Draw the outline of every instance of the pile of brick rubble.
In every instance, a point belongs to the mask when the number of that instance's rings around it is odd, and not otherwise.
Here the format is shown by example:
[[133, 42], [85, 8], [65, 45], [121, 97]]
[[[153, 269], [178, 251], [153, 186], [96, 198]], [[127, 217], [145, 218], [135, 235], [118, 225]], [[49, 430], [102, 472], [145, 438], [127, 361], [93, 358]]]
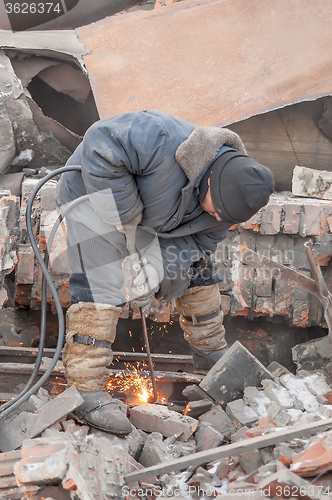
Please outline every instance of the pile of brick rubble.
[[[182, 392], [188, 402], [185, 415], [166, 406], [145, 404], [129, 408], [122, 402], [121, 407], [129, 416], [134, 430], [127, 436], [119, 437], [76, 423], [70, 414], [83, 400], [74, 387], [67, 388], [61, 395], [51, 398], [43, 388], [0, 424], [0, 499], [71, 499], [170, 498], [253, 497], [279, 498], [300, 497], [314, 499], [329, 495], [332, 483], [332, 409], [332, 380], [329, 373], [330, 349], [327, 337], [294, 347], [293, 352], [298, 368], [296, 376], [276, 362], [267, 369], [237, 341], [225, 356], [212, 368], [199, 385], [190, 385]], [[286, 432], [285, 441], [273, 438], [281, 432]], [[134, 479], [138, 472], [144, 479]], [[215, 459], [216, 453], [220, 453], [221, 458]]]

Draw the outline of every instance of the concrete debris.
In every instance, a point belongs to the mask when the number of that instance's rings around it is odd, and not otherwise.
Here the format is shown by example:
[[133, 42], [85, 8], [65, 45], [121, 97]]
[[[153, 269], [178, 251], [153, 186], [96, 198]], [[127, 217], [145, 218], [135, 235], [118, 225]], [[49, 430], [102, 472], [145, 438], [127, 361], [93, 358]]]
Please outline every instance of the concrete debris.
[[239, 455], [239, 464], [243, 470], [247, 475], [252, 473], [253, 472], [258, 470], [264, 464], [261, 457], [259, 450], [254, 450], [251, 452], [247, 452]]
[[332, 377], [332, 347], [328, 342], [327, 336], [322, 338], [316, 339], [303, 343], [297, 345], [292, 348], [292, 357], [298, 371], [303, 370], [307, 370], [312, 372], [318, 370], [323, 370]]
[[124, 480], [125, 473], [138, 468], [135, 461], [125, 452], [117, 446], [112, 444], [105, 438], [92, 435], [84, 437], [75, 437], [64, 432], [62, 438], [40, 438], [24, 441], [22, 449], [22, 459], [14, 465], [15, 475], [20, 489], [27, 494], [39, 490], [44, 484], [61, 484], [64, 490], [75, 492], [75, 498], [85, 500], [92, 499], [105, 500], [111, 497], [117, 499], [122, 498], [122, 489], [125, 485]]
[[286, 466], [289, 466], [292, 462], [292, 457], [294, 453], [294, 452], [289, 446], [285, 445], [280, 445], [282, 446], [277, 446], [274, 450], [274, 457]]
[[94, 432], [96, 436], [102, 436], [109, 440], [112, 444], [116, 444], [117, 446], [121, 448], [125, 451], [137, 461], [139, 460], [141, 454], [146, 441], [149, 435], [143, 431], [132, 426], [132, 432], [126, 436], [122, 437], [118, 436], [99, 430], [95, 430]]
[[209, 399], [207, 400], [214, 401], [209, 397], [206, 392], [202, 390], [199, 386], [195, 385], [188, 385], [182, 392], [183, 396], [190, 402], [195, 401], [199, 401]]
[[275, 401], [279, 406], [286, 409], [293, 408], [294, 404], [294, 398], [287, 389], [279, 384], [272, 380], [263, 380], [262, 385], [264, 389], [264, 393], [271, 401]]
[[[212, 404], [211, 400], [190, 401], [183, 413], [191, 406], [205, 412], [195, 419], [162, 405], [144, 404], [130, 408], [132, 431], [128, 436], [120, 437], [75, 423], [70, 417], [70, 413], [83, 400], [75, 388], [68, 388], [62, 395], [52, 398], [43, 388], [2, 422], [0, 428], [0, 445], [4, 452], [0, 454], [0, 493], [14, 499], [29, 498], [78, 499], [137, 498], [148, 490], [150, 499], [175, 497], [197, 499], [203, 496], [227, 497], [231, 491], [238, 495], [246, 488], [254, 498], [259, 494], [265, 498], [273, 498], [290, 490], [309, 488], [310, 483], [303, 479], [323, 475], [323, 485], [325, 474], [332, 470], [332, 431], [331, 412], [329, 401], [331, 391], [330, 380], [324, 373], [301, 370], [295, 375], [276, 367], [281, 375], [268, 378], [259, 377], [260, 382], [255, 386], [243, 381], [243, 399], [235, 397], [226, 404], [226, 412], [220, 404]], [[314, 500], [320, 496], [317, 485], [305, 495]], [[197, 386], [198, 390], [183, 390], [191, 397], [201, 396], [202, 389]], [[185, 472], [175, 473], [170, 470], [180, 461]], [[243, 350], [236, 347], [239, 358], [243, 360]], [[238, 366], [234, 352], [232, 358], [233, 366]], [[7, 451], [21, 446], [23, 450]], [[315, 434], [311, 439], [300, 437]], [[218, 369], [224, 370], [227, 362]]]
[[197, 452], [198, 452], [215, 448], [224, 442], [224, 435], [219, 432], [212, 426], [206, 422], [200, 422], [198, 426], [197, 430], [195, 434], [195, 438], [197, 443]]
[[148, 467], [171, 459], [172, 455], [170, 449], [167, 445], [163, 439], [163, 435], [158, 432], [152, 432], [148, 437], [145, 443], [139, 459], [139, 463], [145, 467]]
[[287, 389], [293, 397], [300, 401], [302, 407], [299, 409], [304, 409], [309, 412], [313, 412], [316, 410], [318, 410], [319, 404], [316, 397], [308, 390], [304, 380], [294, 376], [293, 374], [281, 375], [280, 380], [281, 382]]
[[226, 409], [227, 414], [231, 417], [234, 422], [236, 427], [240, 428], [243, 426], [249, 426], [249, 427], [253, 425], [257, 422], [259, 418], [257, 414], [250, 406], [246, 405], [243, 399], [238, 399], [228, 403]]
[[68, 388], [61, 394], [40, 407], [37, 412], [32, 413], [25, 411], [21, 412], [18, 416], [11, 417], [10, 415], [4, 419], [0, 427], [0, 445], [1, 451], [8, 451], [16, 449], [20, 447], [24, 440], [38, 436], [44, 430], [68, 414], [81, 405], [84, 401], [81, 395], [74, 386]]
[[165, 437], [171, 436], [175, 433], [182, 433], [178, 440], [187, 441], [192, 436], [196, 429], [199, 421], [188, 416], [184, 416], [170, 410], [166, 407], [158, 405], [146, 404], [141, 404], [143, 405], [133, 407], [130, 412], [130, 420], [133, 425], [147, 432], [160, 432]]
[[208, 399], [203, 399], [205, 400], [201, 400], [193, 401], [189, 402], [186, 409], [186, 414], [188, 414], [193, 418], [197, 418], [201, 415], [206, 413], [209, 409], [210, 410], [213, 405], [213, 403], [211, 399], [207, 400]]
[[293, 171], [292, 186], [292, 193], [297, 196], [309, 197], [323, 199], [332, 199], [332, 173], [328, 171], [311, 169], [301, 166], [295, 166]]
[[216, 430], [229, 438], [235, 430], [235, 427], [231, 420], [224, 410], [218, 405], [214, 405], [212, 409], [208, 411], [199, 417], [198, 418], [199, 422], [203, 423], [207, 423], [212, 426]]

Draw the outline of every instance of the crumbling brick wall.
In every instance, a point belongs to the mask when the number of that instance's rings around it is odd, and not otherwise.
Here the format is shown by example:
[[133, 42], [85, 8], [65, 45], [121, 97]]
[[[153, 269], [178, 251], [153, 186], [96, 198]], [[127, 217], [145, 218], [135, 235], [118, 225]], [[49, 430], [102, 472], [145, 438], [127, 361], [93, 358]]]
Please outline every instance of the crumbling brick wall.
[[19, 208], [19, 198], [15, 196], [6, 194], [6, 192], [2, 192], [0, 195], [0, 307], [9, 299], [7, 286], [5, 284], [5, 277], [13, 271], [18, 262], [17, 253], [17, 244], [19, 236], [18, 222]]
[[328, 200], [319, 200], [311, 198], [299, 198], [291, 196], [290, 193], [276, 193], [271, 196], [269, 204], [248, 221], [232, 228], [226, 240], [219, 244], [216, 257], [223, 280], [220, 287], [224, 312], [231, 315], [246, 316], [250, 318], [262, 316], [281, 316], [291, 325], [303, 327], [314, 325], [325, 326], [322, 308], [315, 297], [289, 283], [283, 282], [264, 268], [257, 270], [243, 264], [235, 257], [236, 253], [243, 252], [247, 247], [277, 262], [293, 268], [306, 275], [311, 276], [309, 263], [303, 244], [309, 240], [313, 241], [314, 249], [329, 289], [332, 287], [331, 267], [332, 245], [331, 233], [332, 229], [332, 202]]

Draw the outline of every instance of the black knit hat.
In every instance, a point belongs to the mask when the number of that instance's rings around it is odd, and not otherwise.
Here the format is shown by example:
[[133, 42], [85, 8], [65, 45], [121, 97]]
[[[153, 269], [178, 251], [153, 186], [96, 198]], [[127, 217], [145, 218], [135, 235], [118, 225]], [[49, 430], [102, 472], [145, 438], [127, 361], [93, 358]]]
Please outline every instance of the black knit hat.
[[209, 168], [210, 174], [210, 188], [212, 203], [215, 210], [222, 220], [231, 223], [237, 223], [247, 221], [264, 206], [268, 203], [271, 194], [274, 188], [273, 176], [270, 170], [249, 157], [233, 150], [225, 152], [214, 161]]

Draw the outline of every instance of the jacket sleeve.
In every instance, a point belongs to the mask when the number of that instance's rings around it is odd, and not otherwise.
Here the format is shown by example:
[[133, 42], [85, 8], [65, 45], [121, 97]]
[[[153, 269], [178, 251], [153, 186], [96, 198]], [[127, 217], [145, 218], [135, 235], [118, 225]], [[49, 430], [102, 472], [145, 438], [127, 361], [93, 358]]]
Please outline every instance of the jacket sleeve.
[[129, 222], [142, 212], [143, 208], [135, 180], [136, 176], [147, 175], [152, 172], [162, 159], [165, 144], [166, 134], [160, 123], [154, 117], [143, 112], [125, 114], [97, 122], [90, 127], [84, 136], [81, 153], [82, 177], [94, 209], [107, 223], [116, 224]]
[[159, 239], [164, 268], [164, 278], [161, 284], [160, 296], [166, 297], [168, 301], [176, 297], [182, 296], [186, 291], [190, 283], [190, 266], [202, 258], [207, 258], [216, 251], [218, 243], [222, 241], [227, 236], [228, 228], [223, 228], [222, 230], [211, 233], [200, 233], [195, 235], [180, 237], [176, 237], [172, 239]]

